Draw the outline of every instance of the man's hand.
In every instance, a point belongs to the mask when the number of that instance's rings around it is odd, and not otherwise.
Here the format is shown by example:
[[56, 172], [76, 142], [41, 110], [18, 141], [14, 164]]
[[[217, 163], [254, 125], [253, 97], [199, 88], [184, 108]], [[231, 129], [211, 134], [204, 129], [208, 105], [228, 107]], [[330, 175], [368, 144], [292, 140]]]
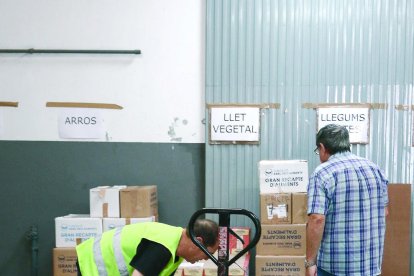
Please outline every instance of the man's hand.
[[306, 271], [305, 275], [308, 276], [317, 276], [317, 266], [315, 265], [313, 266], [312, 266], [306, 269]]
[[[310, 214], [308, 217], [308, 221], [306, 231], [306, 259], [310, 262], [316, 262], [318, 252], [322, 238], [324, 230], [325, 222], [325, 216], [320, 214]], [[307, 273], [316, 273], [316, 266], [312, 266], [307, 269], [306, 275], [316, 275]]]
[[132, 276], [145, 276], [143, 274], [136, 270], [134, 270], [132, 274]]

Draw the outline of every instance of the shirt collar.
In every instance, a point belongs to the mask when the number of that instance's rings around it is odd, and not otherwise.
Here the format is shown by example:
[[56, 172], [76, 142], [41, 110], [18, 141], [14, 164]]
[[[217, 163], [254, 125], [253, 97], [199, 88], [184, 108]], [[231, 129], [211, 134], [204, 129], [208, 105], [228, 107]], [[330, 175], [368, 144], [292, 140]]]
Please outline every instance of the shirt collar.
[[346, 157], [352, 155], [352, 153], [348, 151], [344, 151], [346, 152], [342, 152], [336, 153], [332, 155], [327, 159], [329, 160], [337, 159], [339, 158]]

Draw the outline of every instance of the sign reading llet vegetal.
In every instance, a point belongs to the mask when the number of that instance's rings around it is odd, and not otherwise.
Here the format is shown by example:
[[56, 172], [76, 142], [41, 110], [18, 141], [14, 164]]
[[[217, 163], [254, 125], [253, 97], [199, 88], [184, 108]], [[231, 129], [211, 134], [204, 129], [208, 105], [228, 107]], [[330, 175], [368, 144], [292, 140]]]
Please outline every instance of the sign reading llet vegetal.
[[242, 107], [238, 106], [232, 107], [222, 107], [216, 106], [210, 108], [210, 143], [229, 142], [252, 142], [254, 143], [259, 141], [260, 115], [260, 107]]

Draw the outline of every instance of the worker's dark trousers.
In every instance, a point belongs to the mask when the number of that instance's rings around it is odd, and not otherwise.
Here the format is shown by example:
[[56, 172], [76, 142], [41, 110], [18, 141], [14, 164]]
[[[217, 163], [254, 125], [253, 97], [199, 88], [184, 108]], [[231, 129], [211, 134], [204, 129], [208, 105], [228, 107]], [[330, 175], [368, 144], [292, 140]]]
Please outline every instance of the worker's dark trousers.
[[76, 275], [81, 276], [82, 276], [79, 265], [78, 261], [76, 261], [76, 265], [78, 274]]

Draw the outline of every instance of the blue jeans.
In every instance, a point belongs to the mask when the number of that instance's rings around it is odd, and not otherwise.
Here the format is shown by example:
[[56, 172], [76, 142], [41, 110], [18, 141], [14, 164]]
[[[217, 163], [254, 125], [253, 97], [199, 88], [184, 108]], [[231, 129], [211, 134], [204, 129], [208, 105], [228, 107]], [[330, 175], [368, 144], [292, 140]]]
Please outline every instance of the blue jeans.
[[325, 271], [326, 270], [320, 269], [322, 268], [317, 267], [317, 275], [320, 276], [335, 276], [335, 275]]
[[318, 267], [317, 270], [317, 275], [320, 276], [335, 276], [335, 275], [325, 271], [325, 270], [322, 269]]

